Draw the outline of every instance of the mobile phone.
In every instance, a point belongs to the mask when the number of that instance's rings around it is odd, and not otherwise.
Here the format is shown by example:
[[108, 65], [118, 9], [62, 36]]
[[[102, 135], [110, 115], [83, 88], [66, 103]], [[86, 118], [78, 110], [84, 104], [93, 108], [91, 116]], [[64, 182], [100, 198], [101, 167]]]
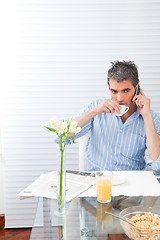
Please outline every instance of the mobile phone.
[[138, 85], [135, 92], [135, 96], [136, 96], [140, 94], [140, 85], [138, 83]]

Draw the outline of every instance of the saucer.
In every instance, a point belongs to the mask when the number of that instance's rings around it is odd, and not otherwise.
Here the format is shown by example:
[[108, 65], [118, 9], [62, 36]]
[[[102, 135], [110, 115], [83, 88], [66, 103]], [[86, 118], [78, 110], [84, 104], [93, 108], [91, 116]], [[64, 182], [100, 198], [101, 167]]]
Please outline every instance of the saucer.
[[116, 176], [113, 174], [112, 180], [112, 184], [113, 186], [123, 184], [125, 181], [126, 183], [126, 178], [122, 176]]

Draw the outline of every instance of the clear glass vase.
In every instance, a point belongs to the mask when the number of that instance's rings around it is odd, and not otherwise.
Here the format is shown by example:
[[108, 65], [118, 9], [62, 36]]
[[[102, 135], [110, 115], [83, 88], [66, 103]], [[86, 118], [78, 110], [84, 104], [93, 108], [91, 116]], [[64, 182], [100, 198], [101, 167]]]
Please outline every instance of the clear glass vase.
[[66, 209], [65, 210], [66, 200], [66, 178], [65, 161], [65, 155], [66, 157], [65, 149], [64, 152], [62, 152], [60, 150], [58, 146], [57, 153], [57, 211], [55, 213], [56, 215], [61, 216], [65, 215]]

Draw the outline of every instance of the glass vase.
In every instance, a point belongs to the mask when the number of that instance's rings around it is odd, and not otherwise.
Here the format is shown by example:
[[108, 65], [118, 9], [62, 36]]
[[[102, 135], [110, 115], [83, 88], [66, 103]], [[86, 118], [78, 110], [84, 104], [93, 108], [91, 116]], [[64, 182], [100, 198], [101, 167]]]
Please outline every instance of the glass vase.
[[66, 154], [65, 149], [62, 153], [58, 147], [57, 152], [57, 211], [54, 213], [59, 216], [64, 216], [66, 211], [65, 207], [66, 203], [66, 177], [65, 162]]

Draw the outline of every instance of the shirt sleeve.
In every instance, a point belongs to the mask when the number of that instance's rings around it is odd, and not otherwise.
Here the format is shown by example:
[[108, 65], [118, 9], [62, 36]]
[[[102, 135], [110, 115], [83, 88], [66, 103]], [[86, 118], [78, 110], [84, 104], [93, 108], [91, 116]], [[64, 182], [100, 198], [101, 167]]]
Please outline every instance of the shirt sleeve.
[[[104, 99], [100, 99], [98, 100], [94, 100], [92, 101], [88, 104], [83, 107], [78, 114], [73, 117], [75, 118], [82, 115], [87, 112], [89, 111], [101, 102], [105, 100]], [[92, 127], [94, 119], [93, 117], [92, 119], [91, 119], [85, 124], [84, 125], [79, 133], [78, 133], [73, 137], [75, 140], [79, 138], [80, 137], [81, 137], [89, 132]], [[74, 139], [70, 138], [66, 141], [66, 145], [68, 145], [72, 144], [73, 140]], [[55, 143], [59, 144], [59, 138], [56, 138], [55, 141]], [[61, 139], [64, 141], [65, 138]]]
[[[146, 161], [147, 165], [151, 167], [153, 171], [160, 171], [160, 154], [157, 160], [155, 161], [151, 160], [148, 153], [148, 152], [147, 148], [145, 153]], [[152, 111], [152, 115], [155, 128], [160, 139], [160, 116], [156, 113]]]
[[[106, 99], [101, 98], [103, 99], [99, 99], [91, 101], [89, 104], [85, 105], [75, 117], [75, 118], [84, 114], [92, 109], [105, 100]], [[89, 132], [93, 126], [94, 118], [94, 117], [91, 119], [83, 126], [81, 131], [75, 135], [75, 139], [79, 138], [80, 137], [81, 137]]]
[[[87, 123], [83, 125], [81, 131], [74, 136], [75, 140], [76, 139], [78, 138], [81, 137], [89, 132], [92, 127], [94, 119], [93, 117], [92, 119], [90, 119]], [[96, 101], [93, 101], [83, 107], [80, 111], [75, 117], [75, 118], [80, 116], [84, 114], [89, 111], [97, 105], [95, 102]]]

